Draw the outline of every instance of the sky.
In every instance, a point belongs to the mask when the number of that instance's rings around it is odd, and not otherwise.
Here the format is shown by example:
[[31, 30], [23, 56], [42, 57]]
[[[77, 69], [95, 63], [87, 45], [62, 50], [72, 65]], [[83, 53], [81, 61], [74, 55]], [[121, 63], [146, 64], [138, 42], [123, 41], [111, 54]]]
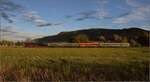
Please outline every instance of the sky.
[[46, 36], [58, 34], [59, 32], [66, 31], [70, 31], [82, 29], [99, 28], [104, 28], [119, 29], [133, 27], [137, 27], [145, 29], [150, 30], [150, 0], [0, 0], [0, 6], [1, 26], [1, 30], [0, 28], [1, 36], [1, 41], [2, 39], [13, 40], [24, 40], [28, 38], [32, 39], [41, 37]]

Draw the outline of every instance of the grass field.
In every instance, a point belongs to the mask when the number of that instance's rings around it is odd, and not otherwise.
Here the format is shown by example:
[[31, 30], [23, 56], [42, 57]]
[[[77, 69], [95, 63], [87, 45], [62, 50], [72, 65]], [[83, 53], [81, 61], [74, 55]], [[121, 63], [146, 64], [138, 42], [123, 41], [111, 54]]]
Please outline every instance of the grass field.
[[122, 80], [137, 80], [141, 81], [145, 80], [148, 81], [149, 79], [149, 49], [147, 48], [0, 48], [0, 81], [50, 81], [48, 80], [55, 81], [92, 81], [90, 80], [97, 81], [103, 81]]

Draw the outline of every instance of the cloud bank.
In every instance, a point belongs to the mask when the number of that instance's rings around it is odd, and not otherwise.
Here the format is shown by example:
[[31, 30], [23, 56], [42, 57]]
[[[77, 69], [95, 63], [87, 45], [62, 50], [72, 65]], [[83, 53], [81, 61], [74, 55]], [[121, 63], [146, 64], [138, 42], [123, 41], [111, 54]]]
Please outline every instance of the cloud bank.
[[98, 0], [97, 4], [98, 3], [99, 4], [99, 8], [95, 10], [96, 9], [93, 10], [85, 11], [78, 13], [74, 15], [67, 15], [66, 18], [71, 18], [75, 20], [76, 21], [83, 21], [89, 19], [94, 19], [99, 20], [111, 18], [112, 17], [108, 15], [110, 15], [108, 11], [104, 8], [107, 3], [109, 3], [109, 1], [107, 0]]
[[136, 0], [126, 0], [127, 5], [128, 5], [134, 8], [131, 12], [126, 15], [118, 17], [119, 18], [114, 19], [113, 23], [122, 24], [126, 24], [130, 22], [139, 20], [143, 20], [148, 17], [149, 19], [150, 17], [150, 5], [141, 5], [136, 2]]
[[[21, 5], [19, 5], [15, 3], [11, 2], [13, 1], [7, 0], [0, 0], [0, 9], [1, 13], [0, 13], [3, 19], [4, 19], [10, 23], [14, 22], [11, 18], [15, 17], [17, 13], [18, 14], [21, 15], [23, 19], [29, 22], [31, 22], [35, 24], [36, 26], [41, 27], [50, 26], [55, 25], [53, 26], [59, 25], [57, 24], [59, 23], [50, 23], [44, 19], [39, 15], [37, 14], [39, 13], [33, 10], [30, 10], [27, 8]], [[59, 24], [60, 25], [60, 22]]]
[[9, 26], [10, 27], [6, 27], [2, 29], [0, 29], [1, 37], [2, 40], [10, 40], [14, 41], [25, 40], [28, 38], [33, 39], [43, 37], [44, 35], [37, 34], [26, 32], [22, 32], [18, 30], [13, 27]]

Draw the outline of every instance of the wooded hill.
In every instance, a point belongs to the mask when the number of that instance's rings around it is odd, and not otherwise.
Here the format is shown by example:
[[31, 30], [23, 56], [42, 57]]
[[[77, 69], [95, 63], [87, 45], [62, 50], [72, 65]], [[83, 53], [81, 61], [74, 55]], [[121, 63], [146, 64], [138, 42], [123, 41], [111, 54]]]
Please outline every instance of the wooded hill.
[[118, 29], [110, 29], [94, 28], [96, 29], [91, 29], [81, 30], [66, 32], [62, 32], [58, 34], [53, 36], [49, 36], [41, 38], [36, 39], [33, 41], [40, 43], [57, 42], [127, 42], [131, 43], [132, 46], [149, 46], [149, 35], [150, 31], [138, 28], [134, 28]]

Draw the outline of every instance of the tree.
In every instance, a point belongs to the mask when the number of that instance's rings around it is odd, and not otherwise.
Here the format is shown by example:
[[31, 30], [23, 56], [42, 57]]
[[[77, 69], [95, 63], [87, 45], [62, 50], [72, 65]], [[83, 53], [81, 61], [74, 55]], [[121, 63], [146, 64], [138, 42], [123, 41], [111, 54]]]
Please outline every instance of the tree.
[[19, 41], [14, 44], [17, 46], [24, 46], [24, 42], [21, 42]]
[[30, 38], [26, 38], [25, 42], [28, 42], [26, 43], [31, 42], [32, 42], [32, 39]]
[[128, 38], [127, 37], [123, 37], [121, 41], [123, 43], [127, 43], [128, 42]]
[[78, 43], [85, 42], [89, 42], [89, 40], [88, 36], [83, 34], [80, 34], [78, 35], [73, 38], [73, 42]]
[[104, 36], [100, 36], [99, 38], [100, 42], [106, 42], [106, 38]]
[[143, 32], [143, 33], [139, 35], [138, 39], [137, 39], [140, 44], [144, 46], [149, 46], [150, 41], [149, 34], [145, 32]]
[[15, 46], [15, 43], [12, 41], [11, 41], [4, 40], [0, 41], [0, 46]]
[[114, 34], [113, 37], [113, 41], [116, 42], [121, 42], [122, 37], [116, 34]]
[[131, 39], [130, 42], [131, 46], [136, 47], [140, 47], [142, 45], [133, 39]]

